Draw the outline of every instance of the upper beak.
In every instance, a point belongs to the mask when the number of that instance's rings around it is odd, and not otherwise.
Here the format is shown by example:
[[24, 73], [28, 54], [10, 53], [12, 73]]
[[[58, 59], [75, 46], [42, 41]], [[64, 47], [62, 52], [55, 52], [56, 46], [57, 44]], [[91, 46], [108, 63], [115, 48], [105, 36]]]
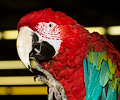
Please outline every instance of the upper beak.
[[17, 38], [17, 48], [18, 54], [21, 60], [27, 68], [31, 71], [32, 71], [30, 63], [30, 59], [32, 59], [36, 61], [41, 60], [47, 60], [52, 58], [55, 54], [55, 50], [53, 46], [46, 41], [43, 41], [42, 38], [40, 43], [38, 35], [34, 32], [28, 27], [21, 27]]
[[17, 38], [17, 48], [18, 54], [21, 60], [27, 68], [31, 71], [32, 71], [29, 58], [29, 55], [32, 50], [32, 43], [33, 35], [31, 34], [33, 34], [32, 30], [29, 29], [31, 28], [25, 27], [21, 27]]

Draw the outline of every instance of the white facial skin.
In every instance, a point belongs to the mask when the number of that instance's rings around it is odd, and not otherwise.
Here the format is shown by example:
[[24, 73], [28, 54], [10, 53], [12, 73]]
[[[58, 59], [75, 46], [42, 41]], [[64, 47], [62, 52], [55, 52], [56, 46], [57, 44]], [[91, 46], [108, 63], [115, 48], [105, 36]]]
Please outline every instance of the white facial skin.
[[61, 41], [60, 36], [60, 30], [58, 25], [52, 22], [47, 23], [43, 22], [40, 22], [36, 27], [37, 30], [36, 34], [37, 34], [39, 38], [39, 42], [43, 41], [47, 41], [49, 44], [53, 46], [56, 52], [54, 56], [57, 55], [60, 48]]

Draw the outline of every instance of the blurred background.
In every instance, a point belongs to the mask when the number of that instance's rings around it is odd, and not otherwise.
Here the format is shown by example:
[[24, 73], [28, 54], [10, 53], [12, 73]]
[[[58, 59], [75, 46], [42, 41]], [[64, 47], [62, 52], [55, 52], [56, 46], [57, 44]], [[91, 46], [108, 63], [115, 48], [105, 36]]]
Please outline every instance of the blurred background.
[[[4, 98], [9, 96], [11, 99], [15, 97], [23, 98], [23, 96], [27, 97], [28, 99], [35, 98], [36, 96], [41, 100], [47, 100], [47, 86], [42, 82], [34, 82], [33, 77], [34, 74], [30, 72], [30, 71], [26, 69], [19, 59], [16, 48], [16, 38], [18, 33], [17, 30], [17, 24], [21, 17], [22, 17], [26, 14], [32, 11], [37, 10], [48, 8], [51, 8], [56, 11], [61, 11], [65, 13], [69, 16], [78, 21], [78, 23], [82, 25], [91, 32], [96, 31], [97, 31], [101, 34], [106, 35], [108, 39], [112, 42], [118, 51], [120, 52], [120, 42], [119, 44], [120, 38], [120, 6], [118, 0], [98, 0], [94, 1], [88, 0], [90, 1], [82, 0], [0, 0], [0, 30], [0, 100], [2, 97]], [[34, 65], [34, 62], [30, 63]]]

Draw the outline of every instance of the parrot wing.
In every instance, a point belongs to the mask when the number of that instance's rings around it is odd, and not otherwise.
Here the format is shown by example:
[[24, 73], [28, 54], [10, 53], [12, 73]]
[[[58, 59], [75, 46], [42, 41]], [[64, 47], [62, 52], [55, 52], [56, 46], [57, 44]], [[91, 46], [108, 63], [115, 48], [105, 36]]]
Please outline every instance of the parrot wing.
[[[118, 96], [119, 94], [120, 96], [120, 78], [119, 61], [120, 59], [116, 57], [120, 55], [117, 55], [118, 52], [117, 51], [113, 46], [114, 45], [110, 45], [111, 43], [105, 38], [99, 35], [101, 37], [102, 37], [102, 41], [105, 45], [103, 50], [98, 52], [97, 50], [92, 50], [89, 52], [87, 56], [84, 60], [84, 78], [86, 90], [86, 100], [117, 100]], [[111, 52], [109, 51], [112, 50]]]

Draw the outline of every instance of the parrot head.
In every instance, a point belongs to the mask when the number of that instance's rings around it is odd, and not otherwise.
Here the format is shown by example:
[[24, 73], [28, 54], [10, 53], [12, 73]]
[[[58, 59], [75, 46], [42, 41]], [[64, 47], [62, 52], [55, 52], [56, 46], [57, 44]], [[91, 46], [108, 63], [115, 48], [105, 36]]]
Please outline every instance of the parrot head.
[[[80, 29], [77, 27], [76, 29], [72, 27], [80, 26], [82, 29], [83, 27], [77, 24], [77, 22], [70, 17], [63, 13], [59, 11], [56, 12], [49, 8], [46, 9], [37, 11], [34, 11], [25, 15], [25, 16], [21, 18], [18, 24], [18, 31], [19, 33], [17, 39], [17, 48], [18, 54], [21, 60], [28, 69], [31, 70], [30, 59], [34, 59], [36, 61], [46, 61], [51, 59], [58, 55], [61, 50], [62, 53], [62, 50], [65, 51], [61, 48], [63, 47], [62, 45], [68, 44], [68, 45], [65, 46], [69, 48], [73, 48], [67, 42], [69, 42], [68, 38], [69, 39], [71, 39], [75, 37], [76, 37], [76, 35], [80, 36], [80, 34], [77, 34], [79, 32], [76, 30]], [[76, 33], [76, 34], [73, 34], [73, 32]], [[74, 41], [72, 42], [69, 43], [74, 43]], [[77, 39], [76, 40], [78, 43]], [[72, 38], [70, 38], [71, 36]], [[67, 43], [64, 43], [65, 42]]]
[[41, 61], [48, 60], [52, 58], [57, 55], [60, 48], [61, 42], [62, 42], [61, 35], [61, 31], [60, 26], [63, 25], [72, 24], [76, 24], [76, 21], [72, 20], [73, 19], [67, 16], [63, 13], [58, 11], [59, 12], [55, 12], [51, 10], [53, 9], [48, 8], [44, 10], [34, 11], [28, 14], [21, 18], [18, 24], [18, 29], [19, 33], [17, 39], [17, 48], [18, 54], [21, 60], [28, 69], [32, 71], [31, 68], [30, 63], [30, 59], [33, 59], [37, 61]]

